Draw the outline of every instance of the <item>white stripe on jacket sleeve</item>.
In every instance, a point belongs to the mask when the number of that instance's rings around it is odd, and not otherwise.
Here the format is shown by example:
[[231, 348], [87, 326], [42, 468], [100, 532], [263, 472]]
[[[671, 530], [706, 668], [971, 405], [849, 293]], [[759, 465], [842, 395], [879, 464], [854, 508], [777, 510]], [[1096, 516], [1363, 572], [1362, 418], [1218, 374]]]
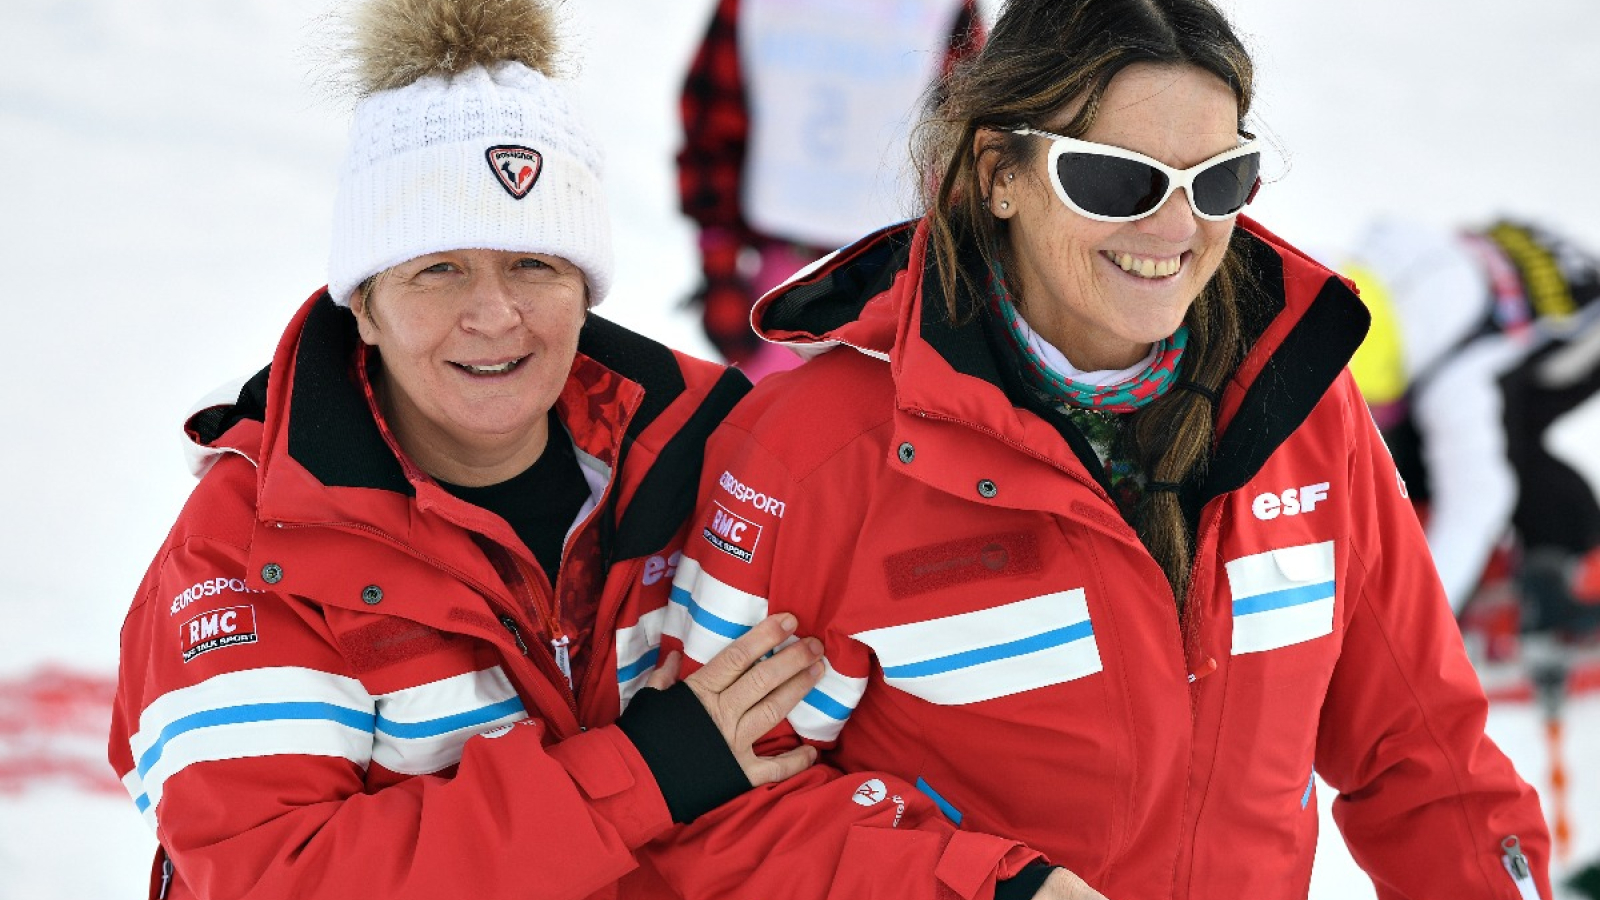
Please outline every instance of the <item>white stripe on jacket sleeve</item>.
[[1083, 678], [1103, 670], [1083, 588], [1077, 588], [953, 616], [870, 630], [853, 636], [875, 650], [887, 684], [939, 705], [959, 705], [983, 701]]
[[622, 709], [626, 709], [632, 698], [644, 684], [659, 665], [660, 647], [663, 624], [667, 615], [667, 608], [653, 610], [641, 616], [635, 625], [618, 629], [616, 633], [616, 651], [617, 679]]
[[364, 769], [371, 759], [377, 702], [356, 679], [300, 667], [271, 667], [222, 674], [160, 696], [141, 713], [138, 730], [129, 741], [136, 767], [124, 780], [142, 814], [159, 806], [165, 780], [190, 765], [208, 761], [290, 754], [341, 757]]
[[[697, 561], [687, 556], [680, 561], [662, 632], [682, 640], [685, 654], [702, 664], [768, 616], [769, 600], [724, 583], [704, 571]], [[822, 741], [833, 741], [866, 690], [867, 679], [841, 675], [824, 657], [824, 676], [787, 718], [803, 738]]]
[[496, 666], [377, 696], [376, 730], [372, 761], [402, 775], [431, 774], [459, 763], [466, 740], [475, 735], [528, 717], [525, 708], [504, 671]]
[[824, 673], [819, 682], [787, 716], [791, 725], [801, 737], [819, 741], [836, 741], [843, 726], [859, 703], [866, 690], [868, 679], [845, 676], [836, 671], [830, 661], [824, 656]]

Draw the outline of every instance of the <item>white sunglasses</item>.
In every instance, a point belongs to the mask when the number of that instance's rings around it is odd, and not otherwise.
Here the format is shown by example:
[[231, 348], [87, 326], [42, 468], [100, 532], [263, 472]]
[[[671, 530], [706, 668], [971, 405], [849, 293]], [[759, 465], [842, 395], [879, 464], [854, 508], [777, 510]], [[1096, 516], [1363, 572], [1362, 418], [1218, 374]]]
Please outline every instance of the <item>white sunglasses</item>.
[[1184, 188], [1191, 208], [1202, 220], [1219, 221], [1231, 217], [1253, 200], [1260, 186], [1260, 140], [1248, 137], [1243, 144], [1184, 170], [1175, 169], [1155, 159], [1119, 147], [1071, 138], [1025, 126], [1009, 130], [1019, 135], [1044, 137], [1051, 140], [1048, 161], [1050, 180], [1057, 196], [1072, 210], [1090, 219], [1106, 222], [1130, 222], [1155, 214], [1178, 188]]

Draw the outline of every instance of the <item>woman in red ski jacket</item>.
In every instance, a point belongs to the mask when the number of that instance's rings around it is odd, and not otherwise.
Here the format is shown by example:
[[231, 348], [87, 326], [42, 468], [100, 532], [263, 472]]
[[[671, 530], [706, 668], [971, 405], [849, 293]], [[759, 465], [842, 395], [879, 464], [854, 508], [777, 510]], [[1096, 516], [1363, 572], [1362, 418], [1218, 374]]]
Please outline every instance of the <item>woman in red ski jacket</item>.
[[1383, 898], [1549, 898], [1547, 832], [1536, 796], [1483, 731], [1487, 709], [1404, 488], [1345, 366], [1370, 321], [1349, 285], [1239, 213], [1258, 187], [1260, 146], [1244, 129], [1253, 89], [1250, 58], [1218, 10], [1203, 0], [1017, 0], [1007, 6], [982, 53], [944, 85], [945, 100], [930, 117], [926, 216], [863, 238], [757, 306], [759, 330], [815, 358], [758, 386], [709, 442], [700, 506], [664, 629], [690, 660], [705, 660], [772, 609], [792, 612], [825, 643], [826, 675], [772, 738], [772, 750], [808, 743], [825, 749], [823, 765], [723, 806], [683, 831], [678, 842], [716, 851], [716, 867], [667, 860], [661, 869], [685, 896], [854, 897], [1298, 898], [1307, 894], [1317, 839], [1317, 778], [1340, 792], [1332, 807], [1347, 844]]
[[635, 848], [739, 793], [798, 772], [815, 754], [810, 747], [762, 758], [750, 748], [816, 682], [819, 645], [801, 640], [745, 672], [793, 632], [794, 617], [772, 616], [684, 684], [668, 687], [675, 662], [659, 657], [660, 622], [681, 548], [707, 433], [749, 387], [743, 376], [675, 352], [590, 314], [612, 282], [610, 239], [597, 152], [548, 68], [550, 11], [535, 0], [378, 1], [363, 8], [361, 67], [366, 80], [336, 207], [329, 285], [306, 301], [284, 334], [270, 368], [188, 423], [204, 473], [141, 585], [125, 624], [110, 760], [161, 844], [149, 893], [158, 898], [576, 898], [641, 894], [657, 881], [635, 861]]

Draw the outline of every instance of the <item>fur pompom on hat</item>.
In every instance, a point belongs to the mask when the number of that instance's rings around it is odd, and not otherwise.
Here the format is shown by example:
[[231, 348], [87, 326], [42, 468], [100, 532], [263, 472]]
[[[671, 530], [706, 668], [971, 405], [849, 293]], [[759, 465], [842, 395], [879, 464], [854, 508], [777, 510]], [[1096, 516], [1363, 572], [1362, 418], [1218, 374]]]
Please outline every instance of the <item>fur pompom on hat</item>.
[[418, 256], [447, 250], [484, 249], [546, 254], [565, 258], [584, 271], [592, 305], [607, 296], [613, 273], [610, 221], [601, 183], [602, 157], [563, 87], [551, 77], [555, 48], [553, 13], [543, 0], [367, 0], [354, 18], [354, 59], [350, 61], [361, 97], [355, 111], [335, 203], [328, 287], [334, 301], [346, 306], [365, 279]]

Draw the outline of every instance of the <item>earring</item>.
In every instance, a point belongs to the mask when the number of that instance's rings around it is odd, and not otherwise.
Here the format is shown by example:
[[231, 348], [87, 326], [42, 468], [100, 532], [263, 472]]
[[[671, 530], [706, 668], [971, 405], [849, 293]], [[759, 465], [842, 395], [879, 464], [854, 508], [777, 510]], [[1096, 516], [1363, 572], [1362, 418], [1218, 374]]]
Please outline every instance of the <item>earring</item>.
[[1014, 181], [1015, 173], [1007, 173], [1007, 181], [1009, 182]]
[[998, 205], [1002, 211], [1009, 210], [1010, 206], [1009, 201], [1003, 201]]

